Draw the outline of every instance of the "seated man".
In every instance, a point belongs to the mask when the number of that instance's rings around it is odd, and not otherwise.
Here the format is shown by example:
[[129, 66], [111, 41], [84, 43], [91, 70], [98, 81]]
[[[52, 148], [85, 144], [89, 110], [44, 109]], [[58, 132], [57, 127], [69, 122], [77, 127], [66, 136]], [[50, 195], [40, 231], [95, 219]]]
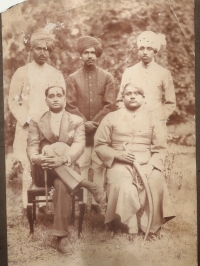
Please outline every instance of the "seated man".
[[137, 161], [141, 166], [142, 172], [148, 180], [149, 185], [153, 200], [153, 208], [154, 212], [150, 230], [151, 235], [155, 234], [159, 232], [162, 224], [175, 217], [171, 201], [169, 197], [168, 189], [162, 172], [166, 151], [166, 135], [164, 126], [162, 121], [156, 121], [145, 109], [142, 105], [144, 100], [144, 94], [143, 90], [137, 87], [132, 83], [127, 83], [122, 92], [124, 107], [107, 115], [102, 121], [95, 135], [95, 151], [104, 164], [107, 166], [107, 188], [108, 204], [104, 223], [108, 223], [120, 216], [121, 222], [127, 225], [129, 229], [130, 237], [135, 238], [138, 233], [138, 226], [136, 214], [143, 206], [143, 212], [140, 222], [140, 229], [146, 233], [149, 210], [145, 190], [132, 163]]
[[73, 115], [65, 111], [66, 98], [64, 89], [61, 87], [53, 86], [46, 89], [45, 93], [46, 97], [46, 102], [50, 110], [46, 112], [41, 116], [31, 120], [29, 128], [27, 154], [32, 164], [34, 164], [38, 169], [37, 165], [47, 170], [47, 173], [53, 182], [55, 190], [53, 196], [54, 212], [53, 235], [57, 237], [59, 250], [63, 253], [70, 253], [71, 251], [67, 242], [68, 230], [68, 220], [71, 208], [71, 201], [70, 192], [79, 187], [84, 187], [90, 191], [95, 199], [100, 205], [102, 207], [105, 201], [105, 192], [95, 184], [83, 179], [77, 172], [76, 160], [80, 157], [84, 150], [85, 144], [85, 131], [83, 119], [75, 115]]

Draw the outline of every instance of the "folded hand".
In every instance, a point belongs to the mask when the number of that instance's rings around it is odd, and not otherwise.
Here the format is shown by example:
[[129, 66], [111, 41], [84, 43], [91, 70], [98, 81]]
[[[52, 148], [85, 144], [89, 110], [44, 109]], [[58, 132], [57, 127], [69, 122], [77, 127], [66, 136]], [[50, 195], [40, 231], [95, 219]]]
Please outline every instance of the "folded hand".
[[88, 121], [86, 122], [85, 123], [85, 128], [86, 132], [90, 132], [95, 130], [95, 128], [96, 130], [99, 124], [93, 121]]
[[119, 151], [115, 157], [116, 160], [123, 162], [129, 163], [133, 163], [135, 160], [135, 156], [133, 152], [131, 151], [121, 151], [120, 153]]
[[41, 165], [43, 169], [50, 169], [58, 167], [62, 165], [63, 163], [63, 161], [61, 157], [57, 156], [43, 156], [42, 163]]

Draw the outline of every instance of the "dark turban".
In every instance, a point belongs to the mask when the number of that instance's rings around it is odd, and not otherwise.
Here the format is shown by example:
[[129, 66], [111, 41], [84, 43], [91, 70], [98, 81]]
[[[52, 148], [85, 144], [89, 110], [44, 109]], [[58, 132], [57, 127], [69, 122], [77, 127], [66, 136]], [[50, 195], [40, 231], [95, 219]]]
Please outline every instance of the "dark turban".
[[51, 51], [54, 49], [54, 45], [55, 39], [54, 35], [48, 31], [41, 28], [40, 28], [35, 31], [34, 32], [31, 37], [30, 42], [32, 48], [36, 42], [39, 41], [45, 41], [48, 49]]
[[90, 36], [84, 36], [80, 38], [79, 39], [77, 45], [78, 50], [81, 55], [85, 50], [89, 48], [94, 47], [96, 54], [97, 57], [100, 57], [102, 53], [102, 48], [101, 39], [92, 37]]

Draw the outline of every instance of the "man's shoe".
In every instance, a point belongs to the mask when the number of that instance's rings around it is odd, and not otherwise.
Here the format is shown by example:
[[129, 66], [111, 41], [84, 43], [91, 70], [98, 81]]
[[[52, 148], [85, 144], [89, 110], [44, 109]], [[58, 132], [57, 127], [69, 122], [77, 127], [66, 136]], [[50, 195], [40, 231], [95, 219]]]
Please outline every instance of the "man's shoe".
[[57, 240], [58, 246], [58, 250], [63, 254], [69, 255], [73, 253], [72, 252], [71, 245], [70, 245], [68, 237], [58, 237]]
[[88, 189], [91, 193], [95, 201], [99, 204], [102, 199], [104, 198], [105, 194], [105, 193], [101, 187], [97, 185], [95, 185], [94, 188]]
[[160, 228], [154, 233], [149, 233], [147, 240], [151, 240], [149, 241], [153, 240], [156, 240], [161, 238], [161, 228]]
[[100, 207], [101, 214], [105, 214], [106, 208], [106, 194], [103, 190], [102, 188], [97, 185], [94, 187], [96, 188], [90, 189], [89, 190], [91, 193], [95, 201], [99, 204], [99, 209]]
[[99, 214], [101, 214], [101, 211], [99, 205], [92, 204], [91, 207], [91, 212], [93, 212], [98, 215]]

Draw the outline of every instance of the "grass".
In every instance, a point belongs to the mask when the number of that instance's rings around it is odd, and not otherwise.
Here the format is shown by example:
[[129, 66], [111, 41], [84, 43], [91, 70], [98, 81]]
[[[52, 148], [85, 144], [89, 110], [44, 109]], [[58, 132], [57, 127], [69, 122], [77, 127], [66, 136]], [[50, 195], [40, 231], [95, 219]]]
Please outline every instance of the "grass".
[[179, 266], [188, 266], [197, 265], [197, 254], [196, 195], [195, 158], [194, 148], [175, 145], [170, 146], [170, 153], [174, 155], [169, 168], [170, 176], [167, 180], [172, 200], [176, 209], [177, 217], [163, 226], [161, 235], [161, 239], [154, 241], [148, 241], [144, 243], [141, 235], [135, 242], [131, 242], [126, 238], [126, 234], [119, 230], [113, 238], [104, 225], [102, 217], [92, 214], [88, 210], [84, 220], [83, 230], [84, 238], [78, 239], [77, 235], [77, 224], [70, 226], [71, 235], [70, 240], [73, 250], [72, 255], [68, 256], [60, 254], [57, 250], [57, 244], [55, 238], [51, 236], [51, 230], [53, 217], [39, 214], [37, 216], [37, 223], [35, 226], [35, 232], [33, 236], [29, 236], [29, 226], [26, 216], [22, 213], [21, 190], [21, 181], [19, 177], [13, 180], [13, 183], [7, 185], [7, 218], [9, 266], [15, 265], [19, 266], [28, 265], [40, 265], [44, 266], [59, 265], [72, 265], [91, 266], [95, 265], [115, 266], [128, 265], [145, 266], [169, 266], [174, 265]]

